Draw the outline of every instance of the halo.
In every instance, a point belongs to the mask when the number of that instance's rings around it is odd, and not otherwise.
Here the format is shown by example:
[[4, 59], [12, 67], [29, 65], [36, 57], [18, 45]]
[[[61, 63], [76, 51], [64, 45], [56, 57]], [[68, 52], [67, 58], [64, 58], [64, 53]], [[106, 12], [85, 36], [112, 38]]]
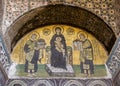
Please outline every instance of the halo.
[[86, 40], [88, 37], [87, 33], [82, 31], [78, 32], [78, 33], [77, 37], [78, 35], [78, 39], [80, 39], [80, 37], [79, 37], [82, 33], [85, 37]]
[[42, 32], [43, 32], [43, 36], [44, 34], [45, 36], [50, 35], [51, 31], [49, 28], [44, 28]]
[[66, 31], [68, 35], [74, 35], [75, 34], [75, 30], [71, 27], [69, 27], [69, 29], [68, 27]]
[[65, 32], [64, 31], [64, 28], [63, 27], [59, 25], [55, 25], [53, 28], [53, 33], [57, 33], [55, 31], [56, 27], [57, 27], [61, 28], [61, 33]]
[[34, 33], [37, 37], [36, 38], [37, 41], [40, 37], [40, 36], [38, 32], [37, 31], [34, 31], [30, 32], [28, 36], [30, 40], [30, 38]]

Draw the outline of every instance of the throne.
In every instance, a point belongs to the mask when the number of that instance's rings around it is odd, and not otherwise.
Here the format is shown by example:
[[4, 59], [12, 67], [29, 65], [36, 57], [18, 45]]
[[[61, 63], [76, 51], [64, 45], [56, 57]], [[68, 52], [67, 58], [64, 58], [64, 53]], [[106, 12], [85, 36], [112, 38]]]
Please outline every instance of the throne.
[[73, 65], [72, 58], [72, 48], [69, 46], [67, 46], [67, 50], [68, 56], [66, 59], [66, 69], [60, 68], [55, 67], [51, 66], [51, 62], [50, 64], [51, 60], [50, 62], [51, 55], [50, 46], [48, 46], [46, 47], [47, 61], [47, 65], [46, 63], [45, 68], [47, 72], [50, 76], [64, 77], [71, 77], [75, 76], [75, 75], [72, 65]]

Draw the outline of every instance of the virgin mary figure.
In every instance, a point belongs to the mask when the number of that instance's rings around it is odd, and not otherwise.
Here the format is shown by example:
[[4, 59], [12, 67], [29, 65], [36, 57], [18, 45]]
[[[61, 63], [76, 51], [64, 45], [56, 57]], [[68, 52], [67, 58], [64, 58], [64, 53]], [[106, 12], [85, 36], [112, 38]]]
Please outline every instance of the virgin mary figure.
[[58, 68], [61, 68], [66, 69], [66, 62], [67, 52], [66, 41], [64, 36], [61, 32], [61, 28], [60, 27], [56, 27], [55, 29], [55, 33], [52, 38], [50, 42], [51, 46], [51, 66]]

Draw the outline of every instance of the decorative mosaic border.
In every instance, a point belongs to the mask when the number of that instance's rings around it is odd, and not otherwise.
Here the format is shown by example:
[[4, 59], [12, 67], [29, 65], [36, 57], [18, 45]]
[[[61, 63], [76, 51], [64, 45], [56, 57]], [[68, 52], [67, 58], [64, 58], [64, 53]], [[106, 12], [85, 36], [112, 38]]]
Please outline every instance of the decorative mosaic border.
[[114, 79], [120, 70], [120, 37], [119, 37], [114, 45], [114, 47], [113, 47], [109, 56], [109, 58], [107, 62], [108, 69], [109, 69]]
[[24, 79], [16, 80], [18, 79], [14, 80], [12, 80], [12, 79], [8, 81], [7, 86], [19, 85], [24, 86], [44, 86], [42, 85], [47, 86], [99, 86], [97, 85], [102, 86], [112, 86], [112, 83], [110, 79], [93, 79], [91, 80], [87, 79], [89, 80], [72, 79], [68, 80], [70, 79]]
[[1, 34], [0, 37], [0, 62], [5, 70], [6, 73], [8, 73], [11, 61], [10, 63], [10, 57], [6, 50], [5, 46], [2, 39]]
[[118, 32], [116, 28], [115, 17], [115, 7], [114, 9], [115, 0], [5, 0], [4, 16], [3, 23], [3, 32], [5, 33], [6, 30], [15, 20], [26, 12], [38, 7], [43, 6], [50, 4], [67, 4], [80, 7], [90, 11], [92, 12], [103, 19], [114, 31], [115, 32], [117, 33]]

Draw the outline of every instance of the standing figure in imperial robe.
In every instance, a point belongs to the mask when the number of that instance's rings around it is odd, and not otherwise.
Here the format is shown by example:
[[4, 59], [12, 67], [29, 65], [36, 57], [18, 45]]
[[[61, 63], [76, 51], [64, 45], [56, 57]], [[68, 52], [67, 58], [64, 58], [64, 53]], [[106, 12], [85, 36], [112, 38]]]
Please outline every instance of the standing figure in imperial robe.
[[87, 74], [85, 75], [87, 76], [91, 76], [91, 74], [94, 74], [94, 70], [93, 57], [93, 48], [91, 43], [90, 40], [87, 39], [87, 34], [83, 33], [79, 34], [79, 39], [80, 43], [79, 41], [80, 56], [80, 62], [81, 60], [80, 65], [81, 73]]
[[65, 38], [61, 33], [61, 28], [60, 27], [56, 27], [55, 29], [55, 33], [52, 38], [50, 42], [51, 46], [51, 66], [58, 68], [61, 68], [66, 69], [66, 65], [67, 51], [66, 42]]
[[37, 42], [36, 38], [37, 40], [37, 35], [36, 34], [32, 34], [31, 38], [27, 41], [24, 47], [24, 50], [26, 54], [25, 68], [25, 72], [32, 73], [37, 72], [38, 68], [38, 66], [37, 62], [39, 58], [39, 47], [37, 47]]

